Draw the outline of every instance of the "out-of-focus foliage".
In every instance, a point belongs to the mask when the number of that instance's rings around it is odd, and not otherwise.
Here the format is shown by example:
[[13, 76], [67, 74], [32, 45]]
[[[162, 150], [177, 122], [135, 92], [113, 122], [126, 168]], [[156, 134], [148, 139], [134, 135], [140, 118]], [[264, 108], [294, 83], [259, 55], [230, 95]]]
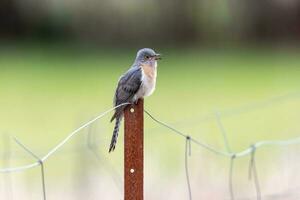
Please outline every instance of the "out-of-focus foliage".
[[208, 0], [190, 0], [186, 1], [178, 0], [171, 0], [167, 1], [153, 0], [144, 1], [138, 0], [130, 0], [126, 1], [118, 0], [74, 0], [1, 0], [0, 5], [0, 35], [4, 38], [40, 39], [55, 40], [75, 39], [83, 42], [128, 45], [157, 43], [164, 44], [178, 44], [196, 42], [211, 42], [216, 43], [222, 41], [247, 42], [252, 41], [283, 41], [299, 39], [300, 31], [300, 0], [276, 0], [272, 1], [266, 0], [229, 0], [225, 1], [219, 0], [212, 1]]

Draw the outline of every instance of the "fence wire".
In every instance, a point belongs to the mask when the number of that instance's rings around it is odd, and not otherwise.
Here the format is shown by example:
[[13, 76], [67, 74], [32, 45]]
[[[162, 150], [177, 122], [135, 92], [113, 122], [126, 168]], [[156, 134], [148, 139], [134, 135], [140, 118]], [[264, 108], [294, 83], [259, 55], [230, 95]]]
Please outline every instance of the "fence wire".
[[185, 148], [185, 167], [186, 177], [188, 190], [189, 200], [192, 200], [192, 193], [191, 189], [190, 178], [188, 164], [188, 157], [191, 156], [191, 146], [190, 137], [188, 136], [186, 137]]
[[234, 156], [236, 155], [232, 155], [232, 157], [230, 159], [229, 175], [228, 182], [229, 180], [229, 189], [231, 200], [234, 200], [235, 198], [233, 186], [233, 178], [234, 162], [236, 157]]
[[[233, 183], [234, 161], [238, 158], [248, 156], [250, 157], [249, 166], [249, 180], [253, 179], [255, 187], [257, 200], [261, 200], [261, 191], [259, 183], [255, 160], [257, 149], [266, 146], [277, 146], [279, 147], [298, 144], [300, 143], [300, 137], [293, 138], [285, 140], [271, 140], [259, 141], [239, 152], [233, 152], [231, 148], [228, 140], [226, 131], [222, 123], [221, 118], [224, 115], [229, 116], [234, 114], [238, 114], [266, 106], [292, 98], [300, 98], [300, 93], [295, 93], [272, 98], [271, 100], [260, 103], [248, 105], [238, 109], [228, 110], [224, 112], [215, 112], [214, 115], [223, 139], [226, 151], [218, 149], [202, 141], [196, 139], [192, 137], [187, 133], [181, 131], [167, 123], [164, 122], [156, 117], [147, 110], [144, 110], [145, 114], [156, 123], [170, 130], [170, 132], [177, 134], [185, 139], [185, 169], [188, 193], [189, 200], [192, 200], [192, 192], [190, 180], [188, 156], [191, 156], [191, 143], [217, 155], [225, 157], [230, 160], [228, 183], [229, 185], [229, 193], [232, 200], [235, 199]], [[130, 103], [125, 103], [112, 108], [111, 108], [84, 124], [67, 135], [67, 137], [60, 142], [54, 147], [44, 156], [40, 158], [32, 151], [17, 139], [15, 138], [16, 143], [24, 150], [37, 160], [30, 164], [16, 167], [0, 168], [0, 173], [9, 173], [25, 171], [40, 165], [41, 172], [43, 199], [46, 200], [46, 190], [44, 166], [49, 157], [53, 155], [61, 148], [75, 135], [85, 128], [91, 125], [99, 119], [107, 115], [118, 107], [129, 104]], [[100, 156], [97, 152], [97, 147], [88, 140], [88, 147], [93, 154], [95, 154], [96, 158], [100, 160]], [[205, 120], [210, 118], [206, 117]]]
[[[59, 143], [52, 149], [43, 157], [39, 160], [42, 162], [45, 162], [48, 158], [65, 145], [72, 137], [78, 133], [83, 129], [89, 126], [101, 118], [105, 116], [116, 109], [117, 108], [125, 105], [129, 105], [131, 103], [123, 103], [108, 110], [102, 113], [93, 119], [84, 124], [70, 133], [69, 133], [67, 137]], [[0, 169], [0, 173], [7, 173], [12, 172], [23, 171], [39, 166], [41, 163], [37, 161], [37, 162], [30, 164], [22, 166], [9, 168], [4, 168]]]

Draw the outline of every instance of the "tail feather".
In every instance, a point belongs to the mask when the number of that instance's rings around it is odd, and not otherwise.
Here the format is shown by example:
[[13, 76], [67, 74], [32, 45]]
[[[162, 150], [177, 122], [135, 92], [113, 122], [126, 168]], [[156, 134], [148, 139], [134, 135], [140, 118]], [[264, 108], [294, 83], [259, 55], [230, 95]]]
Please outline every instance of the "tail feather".
[[109, 153], [113, 151], [114, 151], [117, 141], [119, 130], [120, 125], [122, 120], [122, 116], [115, 116], [114, 118], [116, 119], [115, 126], [114, 128], [112, 137], [110, 146], [109, 151]]
[[115, 109], [115, 112], [112, 117], [110, 121], [111, 122], [115, 119], [119, 117], [120, 116], [122, 116], [124, 108], [126, 107], [126, 105], [122, 105], [124, 106], [121, 106]]

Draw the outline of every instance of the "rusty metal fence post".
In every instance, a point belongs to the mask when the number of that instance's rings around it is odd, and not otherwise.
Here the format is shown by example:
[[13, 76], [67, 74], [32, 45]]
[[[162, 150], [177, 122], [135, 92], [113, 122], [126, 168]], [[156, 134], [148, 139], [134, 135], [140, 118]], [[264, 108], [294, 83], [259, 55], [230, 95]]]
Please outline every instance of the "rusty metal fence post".
[[125, 125], [124, 148], [124, 180], [125, 178], [124, 185], [124, 200], [143, 200], [143, 184], [144, 180], [143, 178], [144, 148], [144, 132], [143, 128], [144, 124], [144, 109], [143, 104], [144, 106], [144, 99], [140, 99], [136, 105], [129, 105], [125, 110]]

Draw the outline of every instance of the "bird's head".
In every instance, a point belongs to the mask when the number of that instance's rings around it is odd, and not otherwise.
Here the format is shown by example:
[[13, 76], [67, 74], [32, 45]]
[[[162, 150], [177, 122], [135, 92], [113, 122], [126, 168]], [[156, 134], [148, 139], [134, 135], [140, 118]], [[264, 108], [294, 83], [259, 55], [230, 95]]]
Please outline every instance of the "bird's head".
[[156, 61], [161, 59], [161, 55], [157, 53], [153, 50], [149, 48], [142, 48], [144, 49], [140, 49], [137, 53], [136, 59], [135, 61], [136, 63], [151, 64], [156, 63]]

